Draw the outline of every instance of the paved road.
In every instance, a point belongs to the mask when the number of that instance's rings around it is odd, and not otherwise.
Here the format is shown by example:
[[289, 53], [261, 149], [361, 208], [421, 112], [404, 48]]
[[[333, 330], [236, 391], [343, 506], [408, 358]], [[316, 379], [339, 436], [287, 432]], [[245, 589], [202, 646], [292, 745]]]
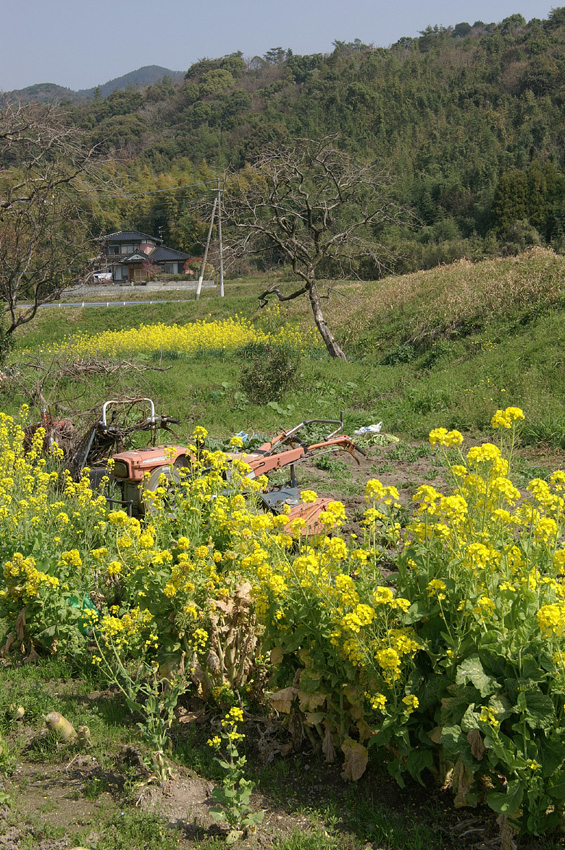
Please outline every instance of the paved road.
[[[71, 307], [75, 308], [92, 307], [104, 307], [127, 306], [149, 305], [173, 303], [186, 303], [188, 299], [171, 299], [167, 300], [116, 301], [98, 302], [57, 302], [40, 304], [39, 308], [67, 308]], [[31, 304], [21, 304], [17, 306], [24, 308], [31, 307]]]

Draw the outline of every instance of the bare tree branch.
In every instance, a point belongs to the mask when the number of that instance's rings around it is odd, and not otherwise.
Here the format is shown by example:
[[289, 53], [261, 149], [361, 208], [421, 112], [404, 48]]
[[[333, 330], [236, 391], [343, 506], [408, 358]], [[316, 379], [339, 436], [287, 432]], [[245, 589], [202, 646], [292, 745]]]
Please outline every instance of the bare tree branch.
[[92, 192], [93, 182], [100, 183], [100, 168], [93, 149], [83, 146], [80, 132], [65, 122], [63, 113], [55, 107], [31, 104], [17, 107], [8, 105], [0, 109], [0, 294], [8, 320], [5, 332], [10, 334], [35, 316], [39, 305], [57, 297], [65, 286], [77, 279], [83, 269], [89, 252], [88, 219], [84, 196]]
[[338, 147], [335, 136], [319, 140], [297, 139], [285, 148], [268, 147], [250, 167], [226, 179], [225, 218], [234, 234], [232, 249], [239, 254], [268, 254], [289, 265], [296, 276], [302, 279], [304, 286], [289, 295], [282, 295], [276, 286], [260, 294], [260, 305], [264, 306], [269, 296], [276, 295], [279, 301], [288, 301], [304, 294], [308, 296], [317, 327], [331, 356], [346, 358], [325, 321], [316, 282], [320, 271], [331, 269], [331, 277], [357, 276], [360, 262], [370, 260], [374, 268], [383, 272], [391, 252], [378, 238], [384, 227], [400, 220], [401, 211], [393, 199], [390, 178], [379, 171], [373, 163], [358, 162]]
[[302, 287], [301, 289], [294, 292], [289, 295], [283, 295], [277, 286], [273, 286], [268, 289], [258, 296], [260, 307], [265, 307], [268, 302], [268, 297], [271, 295], [276, 295], [279, 301], [282, 302], [292, 300], [306, 293], [307, 291], [307, 287]]

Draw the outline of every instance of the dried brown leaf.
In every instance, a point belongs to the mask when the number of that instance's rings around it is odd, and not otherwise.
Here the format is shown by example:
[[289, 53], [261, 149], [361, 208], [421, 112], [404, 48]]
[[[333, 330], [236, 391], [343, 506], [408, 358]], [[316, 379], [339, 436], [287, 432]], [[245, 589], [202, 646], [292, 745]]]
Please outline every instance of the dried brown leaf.
[[6, 642], [0, 650], [0, 657], [7, 658], [8, 655], [13, 644], [16, 640], [15, 632], [10, 632], [7, 636]]
[[290, 714], [292, 702], [299, 692], [297, 688], [290, 686], [269, 696], [269, 701], [274, 709], [279, 712], [287, 714]]
[[32, 644], [29, 654], [23, 660], [23, 664], [33, 664], [37, 663], [40, 659], [39, 655]]
[[499, 832], [501, 841], [500, 850], [517, 850], [517, 844], [514, 840], [514, 836], [516, 835], [517, 831], [509, 821], [505, 814], [500, 814], [496, 821], [499, 827]]
[[322, 744], [322, 750], [324, 754], [325, 760], [328, 763], [333, 763], [336, 757], [336, 753], [333, 736], [328, 723], [325, 723], [325, 732]]
[[453, 770], [453, 788], [456, 789], [456, 795], [454, 801], [454, 808], [460, 808], [473, 804], [466, 798], [471, 790], [473, 782], [473, 773], [463, 762], [460, 756]]
[[356, 781], [364, 774], [368, 761], [368, 750], [360, 743], [348, 738], [343, 743], [341, 748], [345, 756], [344, 766], [341, 775], [343, 779]]
[[181, 724], [189, 724], [198, 720], [202, 716], [202, 712], [186, 712], [178, 717], [178, 722]]
[[278, 665], [282, 663], [284, 655], [284, 653], [281, 647], [272, 647], [270, 654], [270, 660], [272, 665]]
[[480, 761], [483, 759], [486, 749], [480, 731], [477, 729], [471, 729], [467, 735], [467, 740], [471, 747], [471, 752], [474, 757], [475, 758]]
[[359, 736], [361, 741], [365, 741], [369, 739], [372, 735], [373, 731], [367, 722], [361, 717], [356, 724], [357, 728], [359, 732]]
[[244, 582], [237, 587], [234, 595], [237, 600], [244, 603], [247, 607], [252, 605], [254, 601], [251, 594], [253, 589], [253, 585], [249, 582]]

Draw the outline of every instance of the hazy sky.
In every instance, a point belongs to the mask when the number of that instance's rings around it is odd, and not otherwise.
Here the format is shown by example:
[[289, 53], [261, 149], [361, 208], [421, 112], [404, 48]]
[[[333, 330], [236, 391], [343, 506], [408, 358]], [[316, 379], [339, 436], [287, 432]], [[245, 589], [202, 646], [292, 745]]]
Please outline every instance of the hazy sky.
[[466, 21], [498, 22], [515, 13], [521, 13], [528, 21], [534, 18], [545, 19], [552, 8], [561, 4], [547, 0], [427, 0], [251, 0], [76, 0], [0, 0], [0, 90], [7, 91], [42, 82], [51, 82], [74, 89], [89, 88], [146, 65], [158, 65], [183, 72], [199, 58], [220, 56], [239, 50], [248, 58], [263, 54], [271, 47], [291, 48], [295, 53], [331, 52], [333, 40], [352, 41], [357, 37], [366, 43], [387, 47], [403, 36], [415, 36], [429, 24], [447, 26]]

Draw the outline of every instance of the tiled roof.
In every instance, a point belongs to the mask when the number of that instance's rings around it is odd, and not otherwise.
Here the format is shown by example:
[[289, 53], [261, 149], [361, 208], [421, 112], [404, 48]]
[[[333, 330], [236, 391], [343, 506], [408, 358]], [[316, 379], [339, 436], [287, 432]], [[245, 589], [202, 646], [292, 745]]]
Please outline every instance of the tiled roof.
[[163, 246], [161, 246], [154, 249], [149, 256], [152, 262], [159, 262], [179, 260], [186, 260], [190, 258], [189, 254]]
[[149, 240], [159, 244], [163, 241], [157, 237], [134, 230], [132, 231], [119, 231], [99, 237], [99, 241], [113, 242], [144, 241]]

